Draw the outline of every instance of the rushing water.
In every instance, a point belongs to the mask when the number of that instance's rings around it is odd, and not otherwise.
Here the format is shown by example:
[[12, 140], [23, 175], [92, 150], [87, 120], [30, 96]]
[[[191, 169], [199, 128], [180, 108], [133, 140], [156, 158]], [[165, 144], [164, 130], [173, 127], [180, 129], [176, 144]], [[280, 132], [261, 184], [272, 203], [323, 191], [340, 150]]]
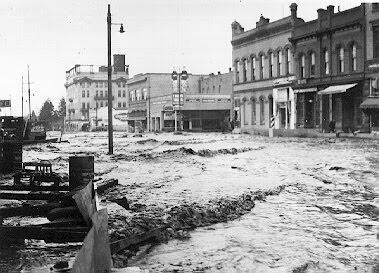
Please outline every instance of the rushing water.
[[[95, 168], [98, 178], [117, 178], [127, 189], [117, 192], [132, 202], [144, 203], [147, 211], [152, 207], [163, 211], [182, 204], [205, 204], [210, 200], [235, 198], [247, 192], [266, 191], [281, 186], [286, 186], [278, 195], [267, 196], [264, 201], [256, 201], [256, 206], [248, 213], [234, 220], [191, 230], [189, 239], [169, 241], [152, 247], [146, 254], [134, 259], [129, 263], [154, 272], [339, 272], [371, 272], [378, 261], [377, 253], [378, 245], [377, 235], [379, 224], [377, 211], [379, 167], [378, 142], [365, 140], [265, 138], [246, 135], [196, 134], [175, 135], [169, 134], [149, 135], [142, 138], [133, 138], [117, 134], [115, 140], [115, 157], [106, 156], [106, 134], [69, 134], [70, 143], [34, 146], [27, 149], [24, 154], [25, 160], [50, 159], [58, 172], [67, 173], [68, 156], [74, 153], [83, 152], [95, 154]], [[15, 250], [11, 257], [0, 261], [2, 265], [20, 264], [48, 264], [57, 259], [52, 256], [59, 254], [59, 247], [29, 242], [22, 248]], [[64, 257], [73, 258], [77, 248], [62, 247]], [[112, 203], [108, 202], [111, 219], [120, 213], [119, 207], [115, 211]], [[122, 231], [122, 222], [115, 226]], [[27, 259], [29, 254], [36, 259]]]

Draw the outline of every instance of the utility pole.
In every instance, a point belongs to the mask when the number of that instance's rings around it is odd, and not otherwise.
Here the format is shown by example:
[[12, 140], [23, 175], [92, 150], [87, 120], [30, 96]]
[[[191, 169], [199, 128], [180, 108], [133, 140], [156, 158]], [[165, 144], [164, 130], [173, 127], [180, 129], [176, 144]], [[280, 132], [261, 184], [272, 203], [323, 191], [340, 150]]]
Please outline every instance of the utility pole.
[[[112, 155], [113, 153], [113, 125], [112, 102], [113, 98], [112, 93], [112, 75], [111, 54], [111, 26], [112, 24], [111, 19], [110, 4], [108, 4], [107, 21], [107, 30], [108, 50], [107, 54], [108, 62], [108, 145], [109, 150], [108, 154]], [[124, 33], [123, 24], [117, 23], [113, 23], [113, 25], [121, 25], [120, 28], [119, 33]]]
[[113, 154], [113, 130], [112, 99], [112, 84], [111, 79], [112, 75], [111, 56], [111, 21], [110, 4], [108, 4], [107, 23], [107, 28], [108, 50], [108, 55], [107, 53], [108, 61], [108, 145], [109, 150], [108, 154]]
[[24, 114], [23, 116], [23, 109], [24, 109], [23, 105], [24, 101], [23, 96], [23, 75], [22, 77], [22, 95], [21, 93], [22, 97], [22, 115], [21, 115], [23, 119]]
[[31, 120], [31, 100], [30, 102], [31, 97], [30, 86], [29, 69], [29, 64], [28, 67], [28, 96], [29, 112], [29, 120]]

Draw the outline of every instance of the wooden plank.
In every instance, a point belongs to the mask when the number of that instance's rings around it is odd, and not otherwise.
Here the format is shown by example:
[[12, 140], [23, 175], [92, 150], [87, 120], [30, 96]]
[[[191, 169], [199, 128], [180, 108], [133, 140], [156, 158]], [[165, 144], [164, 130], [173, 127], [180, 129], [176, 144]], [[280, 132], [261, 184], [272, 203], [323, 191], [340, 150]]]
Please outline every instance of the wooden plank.
[[7, 208], [0, 208], [0, 217], [7, 218], [5, 217], [22, 216], [46, 216], [50, 210], [61, 207], [61, 204], [57, 203], [46, 203], [48, 204], [44, 204], [32, 206], [11, 207]]
[[160, 232], [166, 228], [162, 227], [161, 227], [140, 235], [135, 235], [125, 239], [123, 239], [116, 241], [110, 243], [111, 251], [112, 254], [115, 254], [120, 251], [131, 246], [141, 244], [141, 243], [153, 240], [157, 237], [159, 236]]
[[102, 194], [103, 193], [108, 189], [109, 189], [118, 185], [118, 179], [110, 179], [103, 182], [98, 182], [93, 184], [96, 185], [96, 189], [98, 194]]
[[72, 190], [72, 188], [68, 186], [53, 186], [55, 185], [49, 186], [45, 186], [37, 185], [33, 186], [27, 185], [0, 185], [0, 190], [11, 191], [56, 191], [62, 191], [67, 192], [71, 190]]
[[66, 194], [58, 193], [36, 193], [32, 192], [26, 193], [3, 192], [1, 192], [0, 195], [0, 199], [15, 200], [41, 200], [56, 201], [62, 199], [64, 199], [65, 195]]

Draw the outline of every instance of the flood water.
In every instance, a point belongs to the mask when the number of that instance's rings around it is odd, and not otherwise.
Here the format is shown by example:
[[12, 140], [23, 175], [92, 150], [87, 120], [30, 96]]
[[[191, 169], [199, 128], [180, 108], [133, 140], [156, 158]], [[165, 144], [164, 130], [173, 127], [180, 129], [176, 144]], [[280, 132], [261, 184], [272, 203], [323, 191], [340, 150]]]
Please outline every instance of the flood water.
[[[235, 200], [248, 193], [259, 193], [265, 198], [255, 201], [255, 207], [228, 221], [224, 218], [209, 225], [205, 220], [192, 228], [186, 238], [172, 239], [153, 246], [143, 255], [130, 261], [129, 265], [138, 266], [151, 272], [374, 272], [377, 263], [379, 218], [377, 213], [379, 181], [379, 142], [370, 140], [285, 138], [271, 139], [257, 136], [210, 133], [187, 133], [178, 136], [171, 133], [148, 134], [138, 138], [122, 133], [115, 133], [115, 156], [108, 156], [106, 133], [80, 133], [65, 135], [70, 143], [31, 146], [24, 149], [24, 161], [43, 159], [51, 160], [57, 173], [68, 173], [68, 157], [73, 154], [94, 154], [96, 178], [117, 178], [124, 188], [118, 190], [112, 197], [126, 197], [132, 204], [139, 204], [142, 209], [132, 213], [104, 198], [103, 203], [109, 207], [111, 233], [122, 232], [124, 227], [121, 219], [128, 219], [143, 213], [159, 211], [158, 217], [164, 217], [166, 212], [175, 207], [185, 206], [208, 207], [210, 202], [214, 207], [226, 200]], [[8, 254], [0, 253], [1, 265], [5, 268], [13, 269], [20, 265], [31, 268], [58, 260], [57, 254], [62, 251], [61, 257], [73, 258], [77, 251], [77, 247], [57, 246], [32, 241]], [[282, 189], [274, 194], [264, 194], [278, 188]]]

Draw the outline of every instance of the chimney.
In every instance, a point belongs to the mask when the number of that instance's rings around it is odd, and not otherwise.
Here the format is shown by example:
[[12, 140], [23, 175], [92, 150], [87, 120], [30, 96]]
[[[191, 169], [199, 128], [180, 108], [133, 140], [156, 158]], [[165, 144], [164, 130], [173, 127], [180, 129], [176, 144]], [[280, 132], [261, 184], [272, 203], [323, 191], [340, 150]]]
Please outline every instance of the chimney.
[[113, 55], [114, 59], [114, 72], [125, 72], [125, 55], [123, 54], [115, 54]]
[[269, 24], [270, 19], [268, 18], [266, 18], [261, 14], [260, 18], [258, 22], [256, 22], [256, 28], [263, 26], [267, 24]]
[[334, 6], [333, 5], [329, 5], [328, 7], [327, 5], [327, 10], [330, 15], [333, 15], [334, 13]]
[[218, 75], [221, 75], [221, 73], [222, 72], [218, 71]]
[[292, 19], [296, 19], [297, 17], [297, 5], [296, 3], [292, 3], [290, 6], [291, 16]]
[[325, 12], [327, 11], [321, 8], [319, 9], [317, 9], [318, 17], [318, 29], [321, 29], [323, 17]]

